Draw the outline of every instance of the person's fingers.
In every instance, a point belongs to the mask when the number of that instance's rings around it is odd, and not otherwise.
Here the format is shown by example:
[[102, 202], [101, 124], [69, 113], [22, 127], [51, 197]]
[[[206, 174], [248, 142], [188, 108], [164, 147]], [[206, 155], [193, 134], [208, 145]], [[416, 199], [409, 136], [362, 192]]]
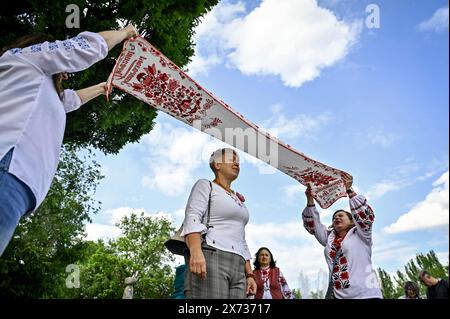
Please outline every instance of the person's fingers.
[[200, 278], [205, 279], [207, 274], [206, 268], [206, 264], [204, 261], [201, 265], [200, 270]]
[[137, 29], [133, 24], [129, 24], [126, 28], [128, 29], [128, 39], [132, 39], [137, 36], [139, 35], [139, 33]]
[[252, 283], [252, 286], [250, 290], [251, 290], [250, 293], [252, 294], [256, 294], [257, 286], [256, 288], [256, 283]]

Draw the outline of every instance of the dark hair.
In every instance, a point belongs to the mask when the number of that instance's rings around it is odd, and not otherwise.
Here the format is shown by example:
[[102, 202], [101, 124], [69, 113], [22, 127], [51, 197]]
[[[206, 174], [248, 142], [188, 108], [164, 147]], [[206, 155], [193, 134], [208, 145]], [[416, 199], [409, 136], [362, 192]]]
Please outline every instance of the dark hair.
[[270, 250], [266, 247], [260, 247], [255, 255], [255, 260], [253, 264], [255, 267], [255, 269], [260, 269], [261, 265], [259, 261], [259, 256], [262, 250], [267, 250], [269, 253], [271, 259], [270, 262], [270, 268], [274, 268], [276, 266], [276, 262], [274, 260], [273, 255]]
[[328, 228], [329, 232], [330, 231], [334, 230], [333, 223], [334, 218], [336, 214], [340, 212], [344, 212], [348, 217], [352, 224], [351, 225], [349, 228], [349, 229], [353, 227], [354, 226], [354, 222], [353, 217], [351, 213], [342, 209], [338, 209], [340, 210], [335, 211], [332, 216], [332, 223]]
[[421, 270], [420, 272], [419, 270], [418, 279], [422, 282], [423, 282], [422, 278], [427, 275], [430, 276], [429, 272], [425, 270]]
[[[3, 47], [0, 53], [0, 56], [7, 51], [14, 48], [24, 48], [35, 44], [42, 43], [47, 41], [49, 42], [55, 40], [53, 36], [49, 34], [37, 32], [31, 34], [20, 37], [16, 41], [5, 47]], [[55, 89], [57, 92], [61, 100], [63, 100], [63, 88], [61, 83], [62, 79], [62, 73], [54, 74], [53, 73], [52, 77]]]
[[407, 290], [409, 289], [414, 291], [416, 294], [416, 296], [419, 296], [419, 289], [418, 285], [414, 282], [410, 281], [406, 281], [404, 285], [404, 290], [406, 295], [407, 294]]
[[346, 214], [352, 222], [353, 218], [351, 213], [346, 211], [342, 209], [340, 209], [338, 210], [333, 213], [332, 220], [333, 220], [336, 214], [340, 212], [342, 212], [346, 213]]

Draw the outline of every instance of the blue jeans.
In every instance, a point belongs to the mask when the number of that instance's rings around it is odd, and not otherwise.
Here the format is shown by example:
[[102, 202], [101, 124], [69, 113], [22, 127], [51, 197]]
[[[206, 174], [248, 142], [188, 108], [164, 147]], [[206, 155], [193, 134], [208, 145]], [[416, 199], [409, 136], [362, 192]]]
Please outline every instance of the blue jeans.
[[0, 160], [0, 256], [2, 255], [12, 237], [21, 217], [26, 213], [33, 210], [36, 204], [35, 196], [27, 185], [8, 172], [9, 165], [13, 154], [13, 148]]

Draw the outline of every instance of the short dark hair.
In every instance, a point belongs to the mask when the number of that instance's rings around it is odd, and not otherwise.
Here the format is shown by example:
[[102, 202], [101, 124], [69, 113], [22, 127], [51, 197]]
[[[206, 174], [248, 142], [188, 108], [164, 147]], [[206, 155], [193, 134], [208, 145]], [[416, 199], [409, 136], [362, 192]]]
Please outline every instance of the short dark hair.
[[406, 281], [404, 285], [404, 290], [406, 295], [407, 290], [413, 290], [415, 292], [418, 297], [419, 295], [419, 288], [417, 284], [415, 282], [411, 281]]
[[418, 279], [422, 282], [423, 282], [422, 278], [427, 275], [430, 276], [429, 272], [425, 270], [421, 270], [420, 272], [419, 270]]
[[254, 263], [255, 269], [260, 269], [261, 267], [261, 265], [259, 261], [259, 256], [262, 250], [266, 250], [268, 251], [271, 258], [270, 264], [270, 268], [274, 268], [276, 266], [276, 262], [274, 260], [273, 255], [270, 250], [266, 247], [260, 247], [255, 255], [255, 259]]
[[340, 210], [335, 211], [332, 216], [332, 220], [333, 220], [336, 214], [340, 212], [342, 212], [346, 213], [350, 220], [353, 220], [352, 214], [349, 212], [342, 209], [338, 209]]
[[235, 155], [238, 156], [237, 152], [234, 150], [230, 148], [222, 148], [213, 152], [210, 157], [209, 164], [210, 167], [214, 174], [216, 174], [216, 172], [214, 166], [214, 162], [216, 162], [216, 158], [220, 155], [223, 159], [223, 157], [226, 153], [227, 152], [232, 152], [234, 156]]

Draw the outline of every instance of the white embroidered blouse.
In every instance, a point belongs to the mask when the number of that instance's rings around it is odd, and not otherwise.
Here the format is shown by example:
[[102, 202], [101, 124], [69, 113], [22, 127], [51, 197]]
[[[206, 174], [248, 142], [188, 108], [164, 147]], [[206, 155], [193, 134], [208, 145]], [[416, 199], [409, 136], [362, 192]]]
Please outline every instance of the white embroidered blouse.
[[211, 189], [209, 181], [205, 179], [200, 179], [193, 187], [187, 203], [181, 236], [197, 232], [202, 234], [206, 234], [206, 243], [209, 245], [221, 250], [231, 252], [240, 255], [246, 260], [251, 260], [251, 255], [245, 237], [245, 227], [249, 219], [249, 213], [243, 202], [234, 194], [228, 192], [220, 186], [213, 182], [212, 183], [210, 214], [210, 220], [209, 225], [213, 226], [207, 230], [206, 226], [206, 215], [209, 196]]
[[337, 237], [333, 231], [329, 231], [326, 226], [321, 223], [319, 213], [315, 207], [306, 207], [302, 214], [303, 221], [305, 229], [316, 237], [320, 244], [325, 245], [325, 257], [329, 270], [332, 275], [333, 288], [335, 297], [339, 299], [350, 299], [383, 298], [379, 285], [376, 274], [372, 266], [371, 256], [372, 254], [372, 226], [374, 219], [373, 209], [369, 206], [365, 197], [361, 195], [356, 195], [350, 199], [350, 207], [355, 227], [350, 229], [343, 240], [339, 241]]
[[107, 55], [108, 47], [103, 37], [96, 33], [88, 32], [82, 32], [77, 37], [62, 41], [46, 42], [21, 49], [12, 49], [4, 53], [0, 58], [0, 160], [11, 148], [15, 148], [8, 171], [29, 186], [36, 198], [36, 209], [41, 204], [47, 193], [56, 171], [66, 123], [66, 113], [78, 109], [81, 105], [81, 100], [73, 90], [64, 90], [64, 102], [61, 101], [54, 87], [52, 75], [63, 72], [77, 72], [87, 68]]

